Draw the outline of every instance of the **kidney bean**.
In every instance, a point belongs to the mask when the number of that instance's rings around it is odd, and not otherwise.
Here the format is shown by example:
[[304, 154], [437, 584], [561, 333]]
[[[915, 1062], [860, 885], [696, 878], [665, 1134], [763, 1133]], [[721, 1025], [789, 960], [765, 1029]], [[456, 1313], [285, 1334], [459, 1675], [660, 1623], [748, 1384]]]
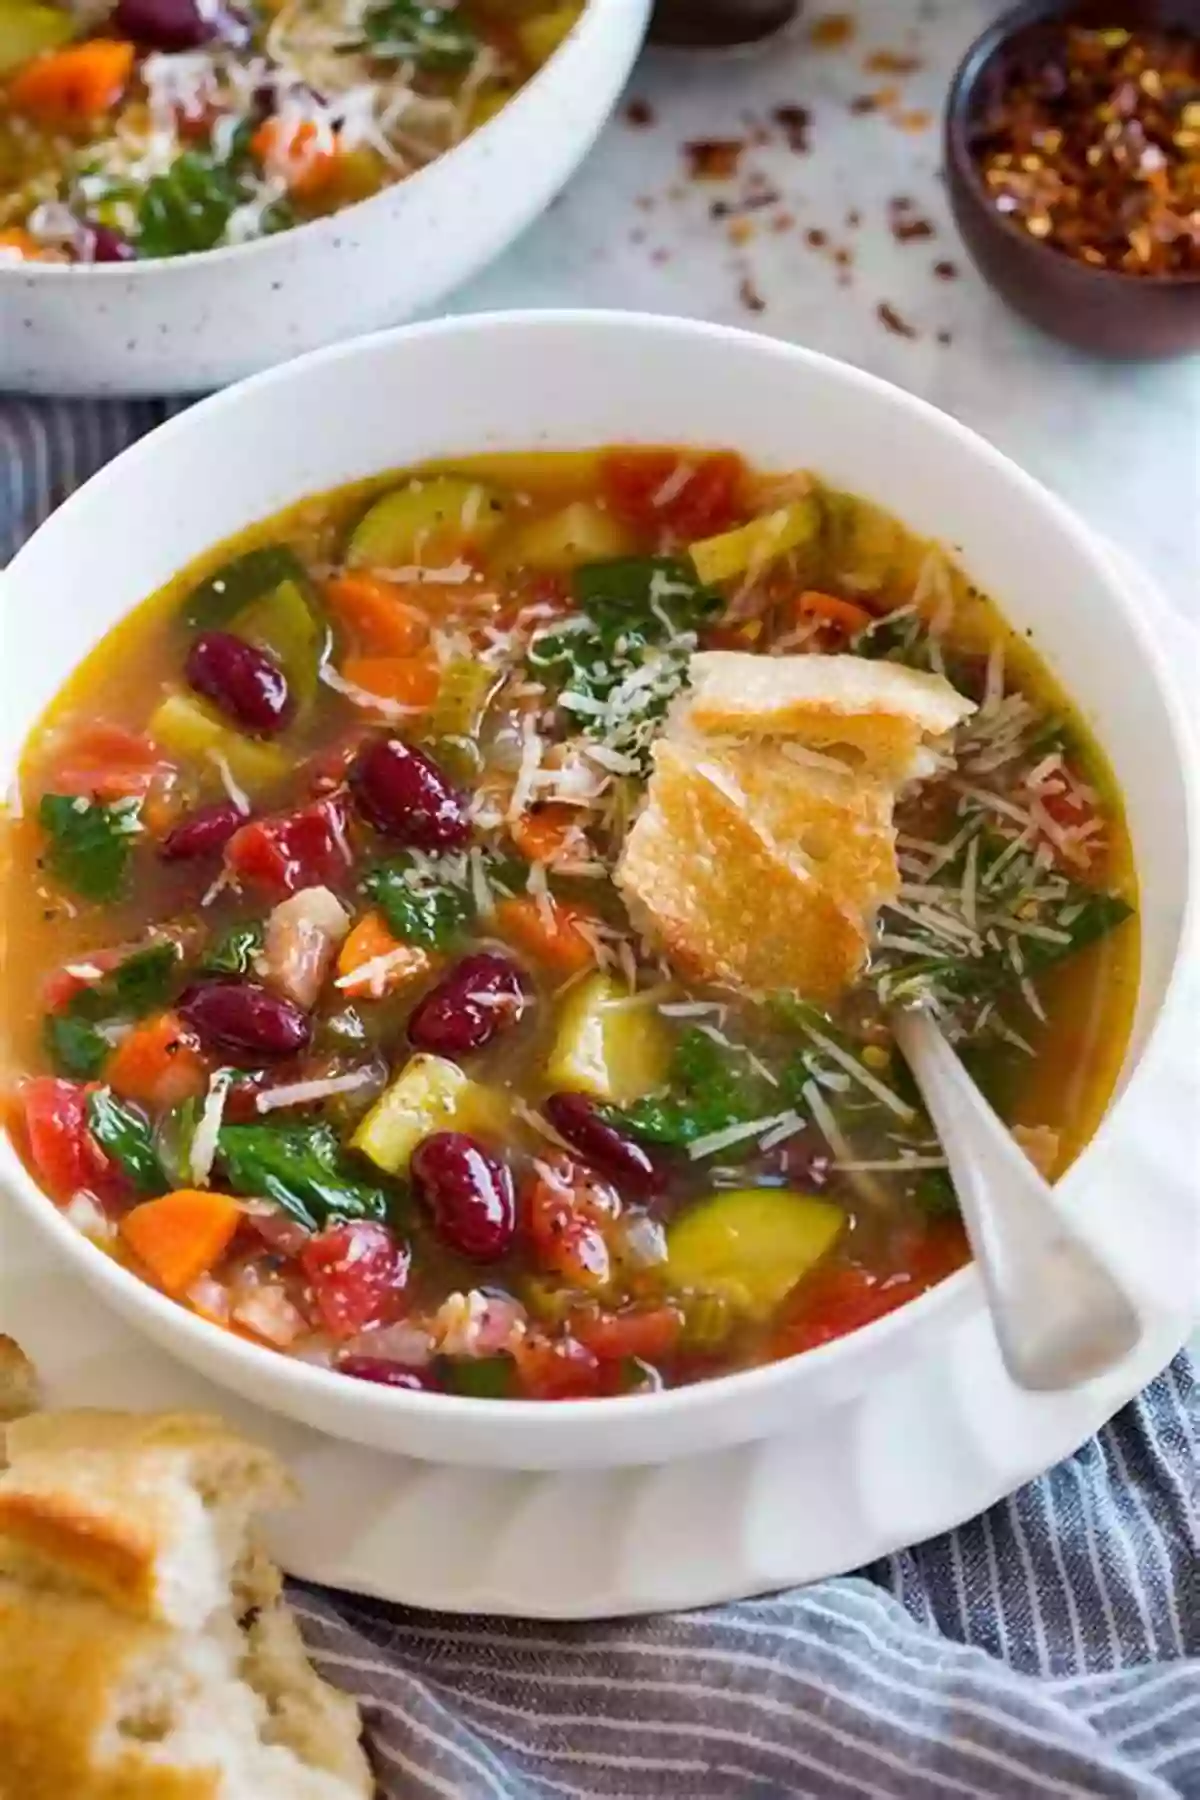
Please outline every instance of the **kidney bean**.
[[97, 224], [89, 224], [83, 229], [84, 259], [96, 263], [113, 263], [137, 259], [136, 247], [119, 232], [110, 227]]
[[243, 729], [257, 735], [272, 736], [287, 725], [294, 710], [286, 676], [272, 657], [232, 633], [212, 630], [194, 640], [184, 669], [188, 682]]
[[198, 0], [118, 0], [109, 22], [117, 34], [141, 47], [169, 52], [192, 50], [217, 39], [238, 47], [249, 41], [250, 26], [242, 14], [221, 4], [205, 6]]
[[521, 969], [501, 953], [479, 952], [460, 960], [417, 1005], [408, 1022], [408, 1037], [414, 1048], [452, 1058], [482, 1048], [503, 1030], [518, 1021], [529, 1001]]
[[375, 828], [407, 847], [429, 851], [463, 847], [471, 834], [465, 801], [431, 757], [394, 737], [374, 738], [358, 754], [348, 774], [351, 791], [360, 812]]
[[563, 1092], [550, 1096], [543, 1108], [546, 1117], [560, 1135], [580, 1153], [591, 1166], [622, 1188], [643, 1197], [649, 1197], [661, 1191], [665, 1184], [665, 1171], [645, 1147], [601, 1118], [593, 1101], [581, 1093]]
[[440, 1384], [431, 1370], [414, 1368], [369, 1355], [347, 1355], [335, 1365], [338, 1372], [357, 1379], [413, 1391], [440, 1391]]
[[312, 1031], [310, 1019], [299, 1007], [256, 982], [233, 979], [220, 979], [190, 986], [182, 996], [176, 1010], [195, 1033], [204, 1048], [229, 1057], [239, 1066], [257, 1068], [294, 1056], [308, 1047]]
[[828, 1185], [832, 1171], [832, 1152], [822, 1133], [814, 1127], [805, 1126], [762, 1158], [765, 1170], [780, 1177], [790, 1186], [803, 1188], [810, 1192], [820, 1191]]
[[158, 847], [159, 857], [165, 861], [188, 861], [216, 854], [245, 822], [246, 816], [234, 802], [228, 801], [204, 806], [184, 816], [164, 837]]
[[410, 1175], [415, 1193], [429, 1212], [436, 1235], [446, 1247], [472, 1260], [486, 1262], [500, 1258], [512, 1243], [516, 1226], [515, 1190], [510, 1170], [474, 1139], [460, 1132], [440, 1132], [423, 1139], [412, 1153]]

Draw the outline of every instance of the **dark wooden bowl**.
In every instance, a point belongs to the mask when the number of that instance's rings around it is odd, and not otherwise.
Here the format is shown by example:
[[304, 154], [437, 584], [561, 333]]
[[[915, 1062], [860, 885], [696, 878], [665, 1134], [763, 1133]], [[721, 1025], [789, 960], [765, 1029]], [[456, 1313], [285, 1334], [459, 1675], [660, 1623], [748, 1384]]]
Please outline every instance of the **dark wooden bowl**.
[[1200, 274], [1146, 277], [1089, 266], [1038, 240], [997, 211], [985, 187], [970, 148], [970, 130], [1017, 34], [1039, 24], [1078, 23], [1095, 27], [1172, 27], [1200, 35], [1200, 0], [1025, 0], [997, 20], [968, 50], [951, 84], [945, 123], [945, 163], [948, 188], [957, 226], [973, 259], [988, 283], [1015, 309], [1046, 332], [1082, 350], [1104, 357], [1146, 360], [1170, 357], [1200, 350]]

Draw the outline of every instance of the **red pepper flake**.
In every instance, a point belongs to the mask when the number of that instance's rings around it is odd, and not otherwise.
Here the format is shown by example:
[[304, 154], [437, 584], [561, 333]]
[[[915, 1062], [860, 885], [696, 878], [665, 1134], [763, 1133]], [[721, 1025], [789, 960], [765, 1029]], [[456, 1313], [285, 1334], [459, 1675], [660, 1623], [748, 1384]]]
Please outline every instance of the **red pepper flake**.
[[1200, 273], [1200, 36], [1183, 31], [1085, 28], [1055, 24], [1027, 28], [1007, 45], [1003, 65], [996, 71], [990, 95], [971, 132], [971, 149], [995, 209], [1034, 238], [1085, 264], [1140, 276]]
[[897, 242], [904, 243], [929, 239], [935, 235], [935, 228], [929, 220], [922, 217], [894, 216], [890, 222], [891, 233]]
[[845, 13], [822, 14], [814, 19], [808, 29], [808, 41], [815, 48], [825, 50], [842, 48], [853, 40], [857, 32], [857, 22], [853, 15]]
[[798, 154], [807, 154], [811, 148], [809, 134], [812, 120], [810, 110], [800, 105], [787, 104], [773, 109], [772, 117], [785, 136], [789, 149]]
[[936, 336], [936, 340], [940, 345], [947, 346], [953, 342], [952, 334], [949, 330], [943, 329], [937, 332]]
[[847, 268], [853, 263], [853, 251], [847, 247], [839, 246], [833, 251], [833, 259], [838, 268]]
[[693, 140], [683, 145], [690, 178], [695, 181], [729, 180], [737, 176], [740, 160], [746, 147], [743, 139], [714, 139]]
[[743, 306], [749, 311], [755, 313], [762, 313], [766, 308], [766, 302], [756, 286], [751, 276], [747, 274], [743, 277], [739, 287], [739, 298]]
[[895, 105], [902, 98], [898, 87], [889, 85], [875, 91], [861, 94], [851, 99], [849, 109], [852, 114], [865, 115], [887, 110]]
[[898, 129], [915, 135], [928, 129], [933, 124], [933, 114], [924, 108], [895, 112], [890, 120]]
[[773, 233], [780, 234], [784, 233], [791, 229], [796, 223], [794, 215], [786, 210], [773, 216], [769, 223], [770, 229]]
[[635, 96], [626, 104], [625, 115], [627, 123], [636, 128], [647, 128], [656, 124], [656, 115], [652, 106], [647, 100]]
[[746, 218], [737, 217], [731, 220], [727, 227], [727, 237], [734, 246], [741, 246], [751, 241], [755, 234], [755, 228], [753, 222]]
[[863, 67], [869, 73], [903, 76], [915, 73], [921, 69], [922, 63], [920, 58], [910, 53], [882, 48], [871, 52], [864, 58]]
[[861, 213], [856, 209], [851, 209], [846, 216], [846, 224], [848, 228], [855, 229], [860, 228], [862, 221]]
[[805, 234], [806, 244], [815, 249], [821, 249], [825, 247], [828, 241], [828, 233], [820, 228], [813, 227], [808, 229]]
[[918, 335], [916, 329], [903, 318], [889, 302], [883, 301], [877, 307], [877, 316], [886, 329], [894, 335], [909, 339], [915, 339]]
[[959, 273], [958, 266], [951, 260], [940, 260], [934, 264], [933, 269], [934, 274], [938, 279], [947, 281], [956, 279]]

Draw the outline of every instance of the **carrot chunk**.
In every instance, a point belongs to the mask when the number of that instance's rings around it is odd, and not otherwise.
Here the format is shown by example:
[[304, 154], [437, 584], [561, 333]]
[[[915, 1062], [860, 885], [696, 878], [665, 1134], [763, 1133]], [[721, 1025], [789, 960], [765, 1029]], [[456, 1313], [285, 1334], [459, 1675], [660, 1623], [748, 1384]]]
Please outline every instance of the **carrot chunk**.
[[8, 84], [7, 93], [12, 109], [49, 124], [68, 126], [94, 120], [115, 107], [122, 97], [134, 66], [134, 44], [119, 40], [98, 38], [39, 55], [19, 69]]
[[431, 661], [414, 657], [356, 657], [345, 658], [342, 668], [343, 678], [365, 691], [404, 706], [422, 709], [430, 707], [437, 698], [440, 685], [440, 671]]
[[[394, 936], [379, 911], [371, 911], [357, 922], [342, 944], [337, 963], [340, 990], [351, 997], [381, 998], [423, 973], [431, 966], [427, 952], [418, 947], [404, 944]], [[396, 957], [386, 968], [369, 968], [385, 957]], [[362, 970], [361, 980], [353, 981], [347, 979]]]
[[356, 650], [365, 655], [410, 656], [423, 649], [429, 640], [429, 621], [425, 611], [406, 597], [410, 589], [382, 577], [358, 573], [346, 573], [327, 581], [324, 594], [335, 619], [356, 641]]
[[152, 1107], [171, 1107], [203, 1093], [207, 1085], [207, 1067], [203, 1057], [186, 1038], [180, 1019], [169, 1011], [136, 1025], [121, 1041], [104, 1066], [105, 1080], [120, 1097]]
[[528, 861], [554, 863], [578, 834], [576, 811], [569, 807], [552, 803], [523, 814], [511, 824], [510, 833], [515, 847]]
[[850, 601], [817, 590], [806, 590], [797, 596], [793, 604], [795, 612], [800, 618], [815, 618], [835, 626], [851, 637], [872, 623], [873, 615], [866, 609]]
[[598, 917], [589, 908], [551, 898], [548, 905], [526, 895], [500, 901], [495, 908], [495, 919], [501, 934], [536, 959], [562, 974], [576, 973], [596, 962], [595, 947], [585, 928]]
[[235, 1234], [241, 1218], [240, 1207], [229, 1196], [205, 1191], [184, 1189], [139, 1204], [124, 1216], [119, 1227], [122, 1238], [164, 1292], [176, 1298], [182, 1295], [220, 1260]]
[[290, 192], [301, 197], [314, 197], [328, 187], [334, 178], [340, 152], [336, 137], [326, 138], [312, 120], [288, 122], [277, 116], [266, 119], [249, 140], [252, 152], [269, 171], [278, 175], [286, 182]]

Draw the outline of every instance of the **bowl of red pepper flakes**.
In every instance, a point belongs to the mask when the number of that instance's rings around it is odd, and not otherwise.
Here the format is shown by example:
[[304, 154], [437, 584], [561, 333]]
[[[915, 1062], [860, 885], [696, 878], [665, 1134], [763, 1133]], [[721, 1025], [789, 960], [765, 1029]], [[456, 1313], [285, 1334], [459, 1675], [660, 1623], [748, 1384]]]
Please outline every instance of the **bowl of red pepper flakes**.
[[970, 47], [951, 85], [944, 142], [947, 180], [957, 224], [976, 265], [999, 294], [1037, 326], [1078, 348], [1108, 357], [1150, 360], [1200, 350], [1200, 0], [1028, 0], [1001, 17]]

